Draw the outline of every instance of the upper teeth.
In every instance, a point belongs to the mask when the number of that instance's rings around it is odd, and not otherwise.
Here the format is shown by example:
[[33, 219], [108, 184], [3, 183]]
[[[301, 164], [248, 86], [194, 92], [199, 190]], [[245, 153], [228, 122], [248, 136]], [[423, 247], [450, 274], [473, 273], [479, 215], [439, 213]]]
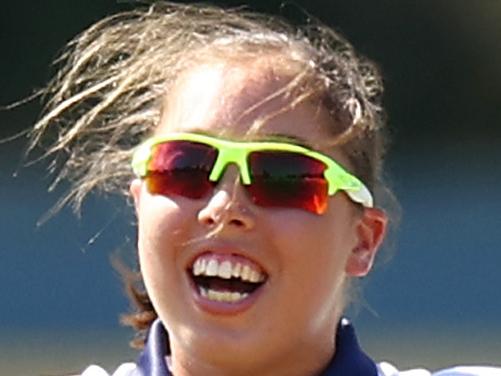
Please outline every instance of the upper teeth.
[[239, 278], [244, 281], [256, 283], [265, 280], [265, 275], [248, 264], [244, 264], [237, 261], [232, 262], [228, 260], [221, 261], [215, 258], [209, 257], [199, 257], [195, 262], [193, 266], [193, 274], [196, 276], [216, 276], [224, 279]]

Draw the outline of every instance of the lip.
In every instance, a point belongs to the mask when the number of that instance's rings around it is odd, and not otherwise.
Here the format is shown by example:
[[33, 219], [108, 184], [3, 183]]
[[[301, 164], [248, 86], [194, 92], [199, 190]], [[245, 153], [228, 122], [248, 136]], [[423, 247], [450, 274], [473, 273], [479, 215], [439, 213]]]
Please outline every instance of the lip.
[[[196, 306], [203, 311], [215, 315], [237, 315], [252, 308], [256, 302], [267, 289], [268, 287], [270, 276], [266, 268], [257, 260], [244, 249], [233, 244], [217, 242], [207, 242], [196, 248], [185, 266], [186, 277], [191, 291], [191, 295]], [[192, 277], [191, 271], [194, 263], [197, 258], [206, 253], [211, 253], [225, 257], [231, 256], [245, 259], [254, 264], [260, 271], [266, 275], [266, 280], [253, 292], [247, 297], [238, 302], [222, 302], [210, 300], [204, 297], [200, 294], [199, 290]]]
[[261, 285], [253, 292], [249, 296], [238, 302], [234, 303], [214, 301], [203, 297], [199, 292], [198, 288], [189, 274], [186, 275], [191, 289], [191, 294], [196, 306], [203, 311], [216, 315], [237, 315], [252, 308], [256, 302], [267, 289], [268, 281], [265, 282]]

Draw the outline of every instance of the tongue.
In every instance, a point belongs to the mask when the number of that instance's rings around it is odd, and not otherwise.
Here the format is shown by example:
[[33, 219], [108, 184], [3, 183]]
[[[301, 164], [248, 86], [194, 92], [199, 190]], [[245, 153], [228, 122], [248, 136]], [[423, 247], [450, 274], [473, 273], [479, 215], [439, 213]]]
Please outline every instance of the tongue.
[[195, 277], [195, 283], [204, 287], [207, 288], [218, 291], [223, 291], [245, 293], [250, 293], [257, 289], [261, 285], [257, 283], [245, 282], [238, 279], [224, 279], [217, 277]]

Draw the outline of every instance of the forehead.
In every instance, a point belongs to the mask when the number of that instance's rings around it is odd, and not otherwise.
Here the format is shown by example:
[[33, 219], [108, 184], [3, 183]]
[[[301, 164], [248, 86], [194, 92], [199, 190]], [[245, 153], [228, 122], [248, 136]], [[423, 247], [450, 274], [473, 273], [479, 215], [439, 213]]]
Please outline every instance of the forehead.
[[331, 118], [323, 107], [311, 99], [300, 100], [301, 91], [290, 90], [293, 80], [297, 78], [299, 68], [293, 69], [289, 66], [274, 65], [270, 61], [246, 62], [233, 62], [216, 61], [196, 66], [188, 70], [180, 76], [166, 97], [163, 115], [156, 134], [183, 131], [192, 131], [201, 132], [238, 139], [247, 138], [257, 139], [278, 136], [295, 139], [312, 146], [319, 146], [333, 135], [330, 129]]

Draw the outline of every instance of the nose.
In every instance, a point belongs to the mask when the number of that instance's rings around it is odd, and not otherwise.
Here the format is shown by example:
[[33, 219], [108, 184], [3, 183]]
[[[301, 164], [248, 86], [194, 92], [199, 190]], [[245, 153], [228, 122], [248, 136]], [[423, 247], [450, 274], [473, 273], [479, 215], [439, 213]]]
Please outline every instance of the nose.
[[239, 174], [236, 166], [228, 166], [217, 186], [204, 207], [198, 212], [198, 220], [202, 225], [213, 228], [220, 226], [246, 231], [252, 229], [255, 225], [255, 215], [251, 207], [252, 203], [249, 202], [245, 192], [239, 181]]

